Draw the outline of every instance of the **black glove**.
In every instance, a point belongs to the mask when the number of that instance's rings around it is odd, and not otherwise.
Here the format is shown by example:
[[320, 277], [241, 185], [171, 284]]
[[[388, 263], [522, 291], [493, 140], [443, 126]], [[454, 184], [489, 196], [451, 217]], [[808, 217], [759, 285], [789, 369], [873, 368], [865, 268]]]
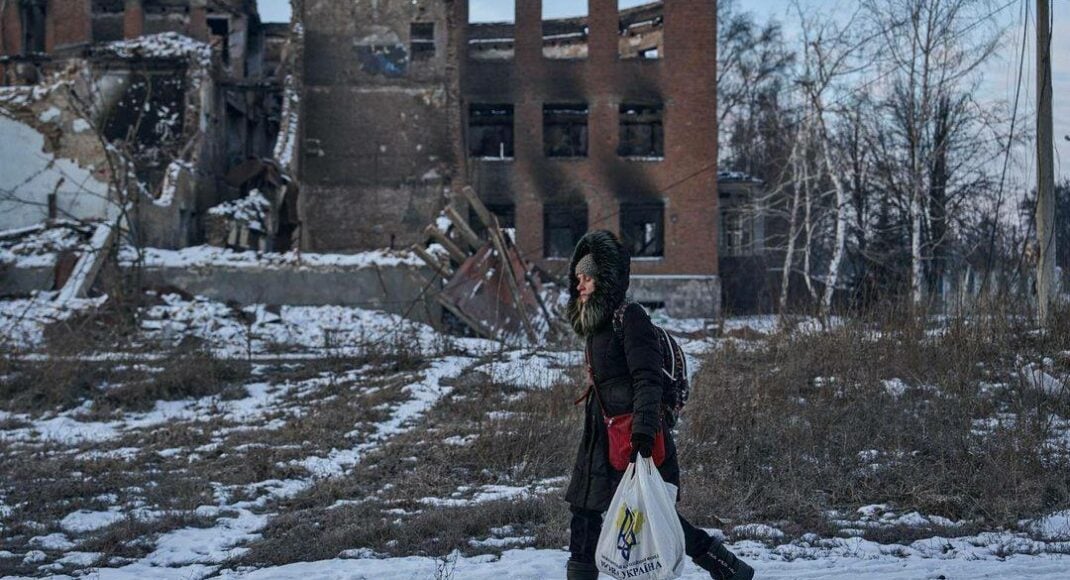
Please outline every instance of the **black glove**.
[[637, 454], [645, 458], [651, 457], [653, 449], [654, 439], [647, 435], [636, 433], [632, 435], [631, 442], [632, 447], [631, 462], [636, 462]]

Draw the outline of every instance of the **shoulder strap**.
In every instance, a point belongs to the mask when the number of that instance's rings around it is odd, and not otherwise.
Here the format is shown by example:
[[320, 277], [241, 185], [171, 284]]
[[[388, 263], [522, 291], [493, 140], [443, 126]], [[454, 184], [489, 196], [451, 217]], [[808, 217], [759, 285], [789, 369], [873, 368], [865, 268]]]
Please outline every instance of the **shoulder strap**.
[[595, 381], [593, 371], [593, 367], [591, 361], [591, 342], [589, 338], [585, 343], [585, 352], [584, 350], [588, 378], [589, 382], [588, 391], [593, 390], [594, 392], [603, 416], [606, 416], [605, 407], [600, 395], [600, 393]]
[[614, 333], [619, 340], [623, 341], [623, 324], [625, 312], [631, 302], [625, 299], [617, 308], [614, 312], [612, 322]]

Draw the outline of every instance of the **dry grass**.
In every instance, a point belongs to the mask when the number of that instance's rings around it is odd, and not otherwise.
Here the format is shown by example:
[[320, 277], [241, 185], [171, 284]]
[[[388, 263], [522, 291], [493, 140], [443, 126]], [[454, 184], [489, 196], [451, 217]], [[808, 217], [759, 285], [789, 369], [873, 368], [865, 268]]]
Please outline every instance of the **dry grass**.
[[[469, 498], [482, 485], [525, 486], [569, 473], [582, 420], [580, 411], [572, 405], [575, 394], [574, 381], [560, 383], [547, 390], [524, 391], [512, 385], [498, 383], [488, 375], [476, 372], [464, 375], [453, 383], [453, 392], [437, 404], [413, 430], [400, 434], [362, 459], [361, 468], [345, 478], [325, 481], [291, 501], [285, 514], [274, 520], [240, 563], [260, 566], [337, 557], [343, 550], [365, 548], [381, 554], [439, 556], [459, 549], [466, 553], [494, 553], [501, 548], [470, 544], [470, 540], [494, 537], [494, 529], [512, 526], [508, 536], [533, 536], [532, 546], [558, 548], [567, 543], [568, 510], [561, 490], [514, 499], [450, 507], [433, 506], [425, 498]], [[464, 437], [465, 445], [449, 442]]]
[[[766, 338], [742, 332], [720, 344], [697, 377], [678, 439], [684, 473], [682, 510], [695, 524], [720, 527], [720, 521], [773, 523], [793, 538], [807, 532], [836, 536], [832, 509], [847, 517], [859, 506], [886, 502], [901, 513], [912, 511], [972, 522], [956, 528], [889, 526], [868, 530], [865, 537], [885, 543], [966, 534], [1070, 507], [1070, 462], [1064, 450], [1048, 444], [1066, 426], [1055, 419], [1070, 417], [1070, 394], [1045, 394], [1031, 387], [1020, 370], [1035, 362], [1065, 381], [1070, 372], [1070, 316], [1063, 315], [1049, 333], [1035, 333], [1027, 320], [997, 313], [933, 326], [898, 311], [814, 333], [786, 332]], [[79, 356], [56, 356], [44, 362], [4, 361], [0, 367], [0, 407], [37, 414], [93, 403], [89, 418], [113, 418], [150, 407], [157, 400], [244, 396], [253, 381], [295, 387], [258, 421], [241, 424], [211, 409], [207, 417], [134, 431], [103, 444], [64, 445], [0, 442], [0, 495], [14, 510], [0, 536], [0, 550], [24, 552], [31, 537], [58, 531], [58, 519], [78, 509], [143, 506], [172, 514], [150, 522], [132, 518], [80, 539], [79, 550], [103, 552], [102, 562], [112, 565], [147, 554], [158, 534], [177, 527], [210, 525], [192, 512], [197, 506], [215, 503], [220, 484], [232, 501], [257, 498], [256, 482], [310, 477], [300, 460], [367, 443], [368, 434], [411, 394], [404, 390], [428, 364], [418, 345], [399, 339], [366, 348], [361, 355], [265, 366], [216, 359], [197, 347], [185, 348], [143, 367], [83, 362]], [[262, 566], [336, 557], [347, 549], [369, 549], [379, 554], [439, 557], [458, 549], [468, 554], [500, 551], [475, 539], [531, 536], [526, 545], [555, 549], [567, 544], [568, 513], [560, 478], [570, 473], [583, 416], [572, 403], [583, 380], [577, 367], [565, 379], [547, 389], [528, 390], [480, 372], [467, 372], [449, 384], [454, 389], [407, 430], [367, 450], [349, 475], [322, 479], [300, 496], [270, 502], [265, 509], [278, 513], [249, 552], [231, 564]], [[442, 507], [427, 499], [470, 499], [484, 485], [531, 487], [540, 482], [559, 490], [511, 499]], [[17, 559], [0, 559], [0, 574], [39, 573]], [[80, 454], [136, 447], [137, 454], [124, 458]], [[11, 417], [0, 428], [23, 428], [26, 421]], [[900, 395], [888, 390], [893, 378], [906, 386]], [[1009, 418], [986, 426], [978, 419]], [[447, 340], [440, 352], [453, 352]]]
[[[1053, 358], [1065, 381], [1070, 364], [1063, 353], [1070, 343], [1070, 316], [1063, 315], [1048, 334], [1034, 333], [1026, 320], [1003, 315], [951, 321], [932, 329], [909, 315], [852, 321], [825, 333], [777, 335], [765, 343], [728, 343], [710, 357], [696, 381], [681, 439], [682, 462], [686, 470], [684, 511], [706, 524], [702, 516], [717, 515], [739, 521], [785, 522], [790, 531], [832, 532], [825, 513], [833, 508], [845, 513], [868, 503], [890, 503], [899, 510], [981, 522], [986, 526], [1014, 525], [1020, 518], [1047, 514], [1070, 505], [1070, 461], [1065, 450], [1046, 444], [1057, 434], [1055, 417], [1070, 417], [1070, 394], [1045, 394], [1030, 386], [1019, 371], [1029, 362]], [[910, 539], [911, 534], [885, 530], [871, 533], [875, 540]], [[991, 429], [981, 429], [978, 421], [998, 415], [1015, 417]], [[884, 382], [897, 379], [909, 387], [898, 397]]]
[[175, 400], [219, 395], [224, 401], [247, 396], [240, 383], [250, 377], [250, 365], [246, 362], [221, 359], [202, 349], [181, 349], [171, 352], [161, 360], [137, 364], [120, 364], [113, 362], [101, 362], [85, 356], [86, 352], [70, 352], [65, 349], [48, 349], [47, 358], [39, 360], [8, 360], [9, 369], [0, 382], [0, 406], [6, 410], [36, 414], [44, 412], [68, 410], [89, 401], [93, 403], [93, 411], [99, 418], [118, 411], [147, 411], [159, 400]]

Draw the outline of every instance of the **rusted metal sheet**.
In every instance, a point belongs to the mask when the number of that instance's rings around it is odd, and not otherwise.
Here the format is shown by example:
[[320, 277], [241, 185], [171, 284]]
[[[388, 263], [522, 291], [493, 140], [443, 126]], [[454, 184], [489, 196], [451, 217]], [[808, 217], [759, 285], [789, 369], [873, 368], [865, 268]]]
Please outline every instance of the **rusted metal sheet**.
[[[537, 279], [525, 276], [526, 270], [523, 261], [511, 245], [505, 248], [509, 265], [494, 248], [488, 243], [463, 263], [438, 295], [438, 299], [441, 304], [483, 336], [512, 343], [535, 339], [528, 328], [539, 334], [545, 333], [548, 322], [539, 315], [533, 320], [525, 319], [530, 313], [541, 312], [537, 294], [540, 290]], [[518, 279], [528, 278], [529, 283], [520, 285], [516, 293], [508, 280], [510, 265]]]

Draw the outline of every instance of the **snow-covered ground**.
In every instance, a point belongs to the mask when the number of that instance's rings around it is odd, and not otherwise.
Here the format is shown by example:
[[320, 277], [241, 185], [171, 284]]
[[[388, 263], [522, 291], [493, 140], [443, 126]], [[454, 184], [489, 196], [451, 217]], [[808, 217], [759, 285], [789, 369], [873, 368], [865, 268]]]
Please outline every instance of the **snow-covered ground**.
[[[72, 504], [54, 523], [16, 521], [28, 505], [11, 499], [17, 491], [0, 482], [0, 531], [18, 525], [32, 535], [15, 550], [0, 549], [0, 571], [7, 562], [58, 578], [162, 579], [239, 578], [257, 579], [562, 578], [567, 552], [563, 549], [533, 548], [535, 537], [510, 525], [469, 540], [473, 555], [386, 557], [367, 546], [355, 545], [332, 558], [255, 568], [237, 562], [298, 496], [360, 475], [366, 458], [401, 438], [438, 432], [424, 421], [440, 404], [456, 404], [454, 381], [479, 374], [517, 391], [507, 396], [519, 399], [567, 380], [581, 360], [580, 352], [504, 350], [490, 341], [444, 337], [429, 327], [386, 314], [354, 308], [253, 306], [238, 310], [206, 300], [164, 295], [142, 313], [142, 332], [151, 344], [166, 344], [194, 336], [223, 358], [256, 361], [240, 396], [212, 396], [155, 402], [151, 409], [99, 415], [90, 403], [65, 410], [34, 413], [0, 411], [0, 448], [5, 458], [38, 453], [76, 463], [113, 462], [124, 467], [172, 462], [191, 467], [261, 448], [258, 437], [270, 438], [307, 418], [317, 419], [334, 404], [368, 410], [327, 446], [308, 440], [277, 446], [274, 467], [265, 479], [213, 484], [209, 498], [189, 514], [201, 523], [171, 526], [140, 540], [148, 547], [136, 557], [110, 555], [88, 548], [94, 535], [135, 522], [161, 522], [173, 512], [145, 501], [145, 491], [135, 486]], [[859, 537], [866, 528], [936, 524], [949, 531], [962, 524], [912, 512], [898, 513], [883, 503], [839, 516], [840, 536], [790, 538], [768, 523], [744, 523], [726, 531], [737, 540], [729, 547], [754, 564], [760, 578], [900, 579], [933, 578], [1070, 578], [1070, 535], [1070, 512], [1058, 512], [1043, 520], [1021, 522], [1019, 529], [950, 537], [930, 537], [907, 544], [879, 544]], [[462, 508], [559, 495], [566, 482], [562, 476], [507, 483], [467, 485], [394, 508], [384, 501], [384, 513], [402, 523], [420, 511]], [[274, 377], [290, 361], [314, 360], [330, 356], [357, 356], [383, 346], [408, 348], [420, 367], [389, 370], [360, 366], [294, 378]], [[69, 311], [50, 311], [43, 296], [36, 301], [0, 301], [0, 312], [25, 345], [40, 344], [40, 325], [71, 315]], [[658, 319], [676, 332], [696, 336], [681, 339], [695, 370], [702, 355], [720, 343], [698, 334], [707, 322]], [[91, 355], [151, 376], [162, 372], [157, 354], [102, 352]], [[758, 335], [776, 330], [775, 318], [729, 320], [725, 330]], [[153, 432], [180, 427], [195, 429], [206, 435], [189, 443], [154, 444]], [[338, 500], [329, 510], [380, 501], [369, 495]], [[470, 446], [478, 434], [442, 436], [443, 445]], [[511, 411], [489, 411], [489, 421], [509, 422]], [[689, 564], [685, 579], [704, 578], [703, 573]], [[481, 554], [489, 549], [502, 549], [500, 554]]]

